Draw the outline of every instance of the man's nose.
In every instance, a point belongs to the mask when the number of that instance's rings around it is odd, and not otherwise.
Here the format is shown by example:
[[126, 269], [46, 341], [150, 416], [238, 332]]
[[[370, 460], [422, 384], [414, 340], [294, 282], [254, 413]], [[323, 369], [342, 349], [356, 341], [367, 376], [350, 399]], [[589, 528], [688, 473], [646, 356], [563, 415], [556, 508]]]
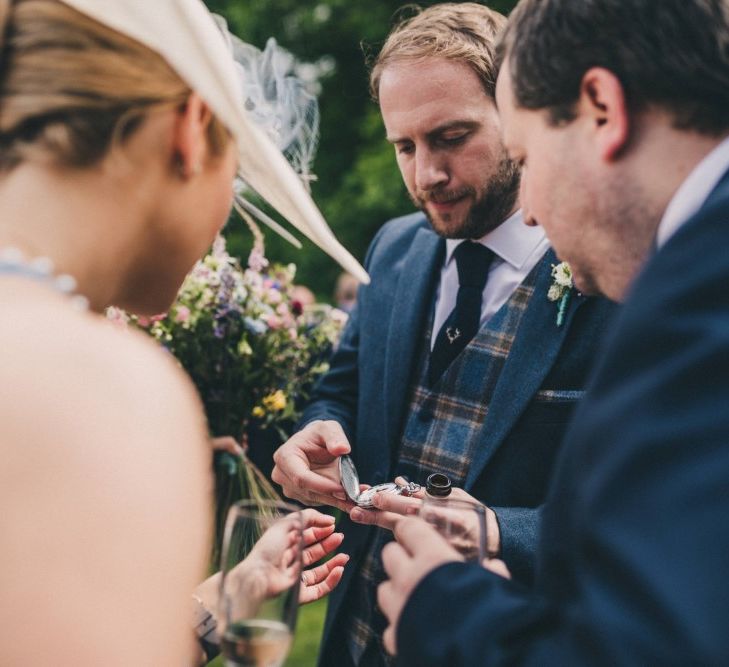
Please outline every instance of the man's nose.
[[416, 152], [415, 163], [415, 184], [418, 191], [427, 192], [447, 183], [449, 179], [447, 167], [444, 159], [439, 157], [431, 151], [427, 149], [421, 149]]

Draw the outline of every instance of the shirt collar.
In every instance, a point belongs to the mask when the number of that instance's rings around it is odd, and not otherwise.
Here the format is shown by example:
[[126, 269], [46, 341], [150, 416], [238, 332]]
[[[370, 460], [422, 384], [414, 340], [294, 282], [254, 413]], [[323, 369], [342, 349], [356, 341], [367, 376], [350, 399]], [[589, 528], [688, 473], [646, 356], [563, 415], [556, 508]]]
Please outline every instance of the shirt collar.
[[[490, 249], [499, 257], [517, 269], [521, 268], [533, 253], [539, 244], [544, 240], [545, 234], [541, 226], [530, 227], [524, 224], [522, 212], [520, 208], [495, 229], [476, 241]], [[446, 250], [445, 267], [449, 264], [456, 248], [464, 239], [446, 239]]]
[[675, 193], [670, 202], [657, 229], [656, 242], [657, 247], [661, 247], [686, 222], [700, 209], [729, 168], [729, 136], [720, 143], [704, 158], [698, 164], [684, 181]]

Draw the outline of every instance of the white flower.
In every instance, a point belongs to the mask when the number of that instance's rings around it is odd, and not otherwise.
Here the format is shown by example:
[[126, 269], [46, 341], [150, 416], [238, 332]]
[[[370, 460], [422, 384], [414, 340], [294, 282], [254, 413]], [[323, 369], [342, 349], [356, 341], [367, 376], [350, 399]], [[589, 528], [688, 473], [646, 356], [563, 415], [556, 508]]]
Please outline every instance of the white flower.
[[552, 268], [552, 276], [554, 279], [554, 284], [566, 288], [572, 288], [573, 284], [571, 268], [567, 262], [562, 262]]
[[562, 295], [562, 290], [558, 284], [552, 284], [549, 289], [547, 297], [551, 301], [556, 301], [560, 299]]

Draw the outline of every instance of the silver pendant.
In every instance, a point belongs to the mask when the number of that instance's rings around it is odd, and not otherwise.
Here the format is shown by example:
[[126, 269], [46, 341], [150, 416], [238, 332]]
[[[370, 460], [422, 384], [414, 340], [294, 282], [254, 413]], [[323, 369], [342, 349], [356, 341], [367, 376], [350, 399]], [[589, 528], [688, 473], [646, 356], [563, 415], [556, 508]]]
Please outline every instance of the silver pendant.
[[373, 502], [374, 496], [378, 493], [384, 493], [409, 496], [421, 489], [421, 486], [415, 483], [410, 483], [402, 486], [393, 482], [387, 482], [373, 486], [360, 493], [360, 483], [357, 471], [352, 460], [347, 454], [339, 458], [338, 462], [340, 478], [343, 487], [347, 495], [357, 506], [369, 509], [373, 507]]

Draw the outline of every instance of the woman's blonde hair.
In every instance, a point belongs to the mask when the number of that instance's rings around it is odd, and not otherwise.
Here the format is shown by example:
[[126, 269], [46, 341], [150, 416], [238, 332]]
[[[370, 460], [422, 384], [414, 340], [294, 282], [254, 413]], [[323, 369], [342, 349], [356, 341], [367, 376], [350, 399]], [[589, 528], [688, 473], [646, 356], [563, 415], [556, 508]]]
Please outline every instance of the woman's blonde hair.
[[[115, 142], [123, 142], [140, 126], [150, 108], [163, 103], [184, 104], [191, 91], [161, 56], [135, 41], [91, 19], [56, 0], [0, 0], [0, 172], [7, 172], [36, 154], [51, 157], [59, 166], [88, 167], [98, 162]], [[219, 121], [213, 119], [208, 132], [212, 154], [220, 154], [229, 140], [229, 134]]]
[[387, 65], [401, 60], [417, 60], [429, 57], [438, 57], [462, 62], [470, 67], [480, 79], [487, 95], [494, 99], [498, 71], [495, 65], [495, 43], [497, 35], [506, 24], [506, 18], [494, 10], [473, 2], [437, 4], [421, 11], [417, 6], [410, 5], [404, 9], [415, 9], [416, 14], [403, 20], [393, 28], [371, 68], [370, 77], [370, 94], [376, 102], [379, 98], [379, 85], [382, 72]]

